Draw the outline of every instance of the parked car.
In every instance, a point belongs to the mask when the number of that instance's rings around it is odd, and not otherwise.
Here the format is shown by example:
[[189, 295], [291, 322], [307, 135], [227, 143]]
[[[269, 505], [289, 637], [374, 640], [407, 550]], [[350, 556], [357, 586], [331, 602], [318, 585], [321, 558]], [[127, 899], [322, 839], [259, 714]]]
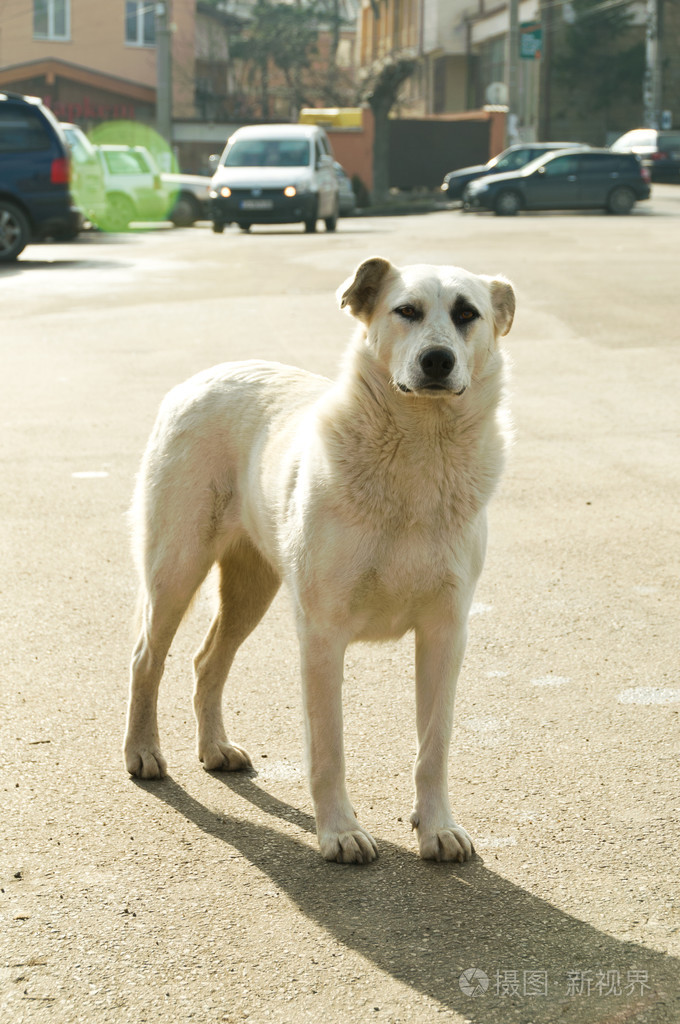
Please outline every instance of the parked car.
[[304, 222], [306, 232], [315, 232], [318, 219], [324, 219], [328, 232], [336, 229], [339, 212], [339, 189], [329, 142], [325, 132], [315, 125], [295, 124], [276, 124], [240, 127], [229, 139], [213, 177], [211, 190], [213, 230], [220, 233], [228, 223], [235, 223], [247, 231], [252, 224], [274, 224]]
[[525, 166], [530, 162], [545, 153], [560, 149], [575, 148], [578, 144], [571, 142], [551, 142], [549, 143], [533, 143], [519, 144], [511, 146], [490, 160], [484, 165], [477, 165], [465, 167], [448, 173], [445, 177], [441, 187], [444, 196], [450, 200], [462, 200], [465, 186], [470, 182], [486, 175], [515, 171]]
[[212, 211], [210, 195], [211, 177], [207, 175], [193, 175], [177, 173], [168, 173], [162, 172], [161, 181], [170, 198], [169, 219], [178, 227], [188, 227], [192, 225], [198, 220], [210, 220]]
[[150, 151], [146, 147], [106, 144], [98, 147], [103, 165], [107, 204], [107, 212], [102, 225], [105, 229], [115, 231], [125, 230], [132, 220], [154, 221], [169, 219], [178, 226], [190, 226], [196, 219], [210, 219], [209, 177], [168, 173], [162, 173]]
[[93, 145], [78, 125], [62, 122], [60, 126], [67, 142], [70, 156], [71, 176], [71, 191], [77, 205], [88, 220], [97, 226], [105, 216], [107, 206], [103, 167], [98, 153]]
[[488, 176], [468, 184], [464, 194], [464, 208], [473, 210], [486, 209], [492, 210], [498, 215], [513, 215], [522, 210], [572, 209], [602, 208], [613, 214], [628, 214], [637, 201], [646, 199], [650, 196], [649, 173], [634, 154], [613, 153], [604, 149], [584, 149], [581, 148], [545, 154], [518, 171]]
[[0, 263], [15, 260], [28, 243], [45, 237], [72, 238], [78, 233], [82, 217], [75, 205], [69, 188], [70, 164], [66, 141], [57, 121], [49, 110], [36, 98], [13, 93], [0, 92]]
[[115, 231], [125, 230], [133, 220], [163, 220], [168, 212], [168, 197], [162, 186], [160, 170], [146, 147], [106, 144], [98, 147], [102, 158], [107, 204], [107, 211], [102, 225], [106, 230]]
[[338, 181], [339, 191], [339, 210], [340, 216], [349, 216], [353, 215], [356, 209], [356, 197], [349, 177], [342, 166], [338, 161], [334, 161], [334, 170]]
[[609, 148], [614, 152], [633, 152], [650, 168], [652, 181], [680, 183], [680, 130], [661, 130], [644, 128], [631, 130], [618, 138]]

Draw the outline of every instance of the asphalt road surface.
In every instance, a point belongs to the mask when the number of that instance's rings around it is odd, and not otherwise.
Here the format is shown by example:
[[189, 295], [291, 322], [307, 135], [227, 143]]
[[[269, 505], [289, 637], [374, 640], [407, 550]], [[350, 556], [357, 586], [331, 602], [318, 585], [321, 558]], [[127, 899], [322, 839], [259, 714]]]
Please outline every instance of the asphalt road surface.
[[[342, 221], [336, 235], [305, 235], [299, 227], [213, 235], [206, 226], [83, 239], [76, 244], [29, 246], [16, 266], [0, 270], [0, 402], [3, 488], [0, 493], [1, 702], [0, 1020], [68, 1024], [211, 1022], [473, 1024], [676, 1024], [680, 1020], [679, 793], [679, 477], [680, 381], [678, 295], [680, 189], [657, 187], [652, 201], [627, 218], [587, 214], [495, 218], [448, 211], [431, 215]], [[475, 598], [467, 656], [459, 687], [450, 775], [454, 812], [475, 839], [479, 856], [468, 865], [421, 863], [408, 823], [415, 744], [412, 637], [391, 645], [351, 647], [346, 664], [347, 782], [361, 820], [377, 839], [380, 857], [368, 867], [331, 865], [320, 859], [303, 771], [297, 651], [289, 605], [284, 593], [238, 654], [225, 699], [230, 736], [250, 750], [256, 770], [249, 775], [206, 774], [195, 756], [190, 662], [211, 617], [209, 586], [178, 633], [161, 690], [160, 729], [171, 778], [146, 784], [129, 779], [121, 755], [136, 582], [130, 557], [126, 513], [140, 456], [164, 392], [211, 363], [253, 356], [281, 360], [332, 376], [353, 326], [335, 305], [334, 290], [364, 257], [378, 254], [401, 263], [457, 263], [477, 272], [505, 272], [518, 288], [518, 318], [505, 343], [513, 362], [512, 403], [518, 436], [501, 487], [491, 507], [488, 560]]]

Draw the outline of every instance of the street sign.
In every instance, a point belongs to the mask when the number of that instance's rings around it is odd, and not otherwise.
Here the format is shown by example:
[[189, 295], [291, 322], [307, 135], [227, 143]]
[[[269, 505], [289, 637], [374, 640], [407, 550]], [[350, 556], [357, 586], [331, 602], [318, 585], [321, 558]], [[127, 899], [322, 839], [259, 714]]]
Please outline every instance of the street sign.
[[540, 59], [542, 46], [542, 29], [539, 23], [532, 22], [520, 24], [519, 39], [519, 55], [521, 59], [533, 60]]

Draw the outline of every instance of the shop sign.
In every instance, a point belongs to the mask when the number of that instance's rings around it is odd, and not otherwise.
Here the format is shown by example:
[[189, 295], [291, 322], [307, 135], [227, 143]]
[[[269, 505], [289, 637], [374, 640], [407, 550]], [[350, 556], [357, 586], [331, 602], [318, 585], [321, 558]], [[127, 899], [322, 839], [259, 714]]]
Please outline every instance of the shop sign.
[[520, 55], [520, 59], [533, 60], [540, 59], [542, 46], [542, 29], [539, 23], [524, 23], [520, 25], [519, 37]]

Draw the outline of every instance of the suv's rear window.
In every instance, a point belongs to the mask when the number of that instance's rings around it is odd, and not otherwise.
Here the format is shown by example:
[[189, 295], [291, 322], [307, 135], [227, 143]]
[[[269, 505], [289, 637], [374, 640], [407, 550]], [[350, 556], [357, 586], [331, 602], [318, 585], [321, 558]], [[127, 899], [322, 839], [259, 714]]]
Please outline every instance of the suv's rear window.
[[47, 125], [38, 112], [31, 109], [13, 107], [5, 103], [0, 103], [0, 152], [19, 152], [45, 150], [51, 147], [51, 138]]

